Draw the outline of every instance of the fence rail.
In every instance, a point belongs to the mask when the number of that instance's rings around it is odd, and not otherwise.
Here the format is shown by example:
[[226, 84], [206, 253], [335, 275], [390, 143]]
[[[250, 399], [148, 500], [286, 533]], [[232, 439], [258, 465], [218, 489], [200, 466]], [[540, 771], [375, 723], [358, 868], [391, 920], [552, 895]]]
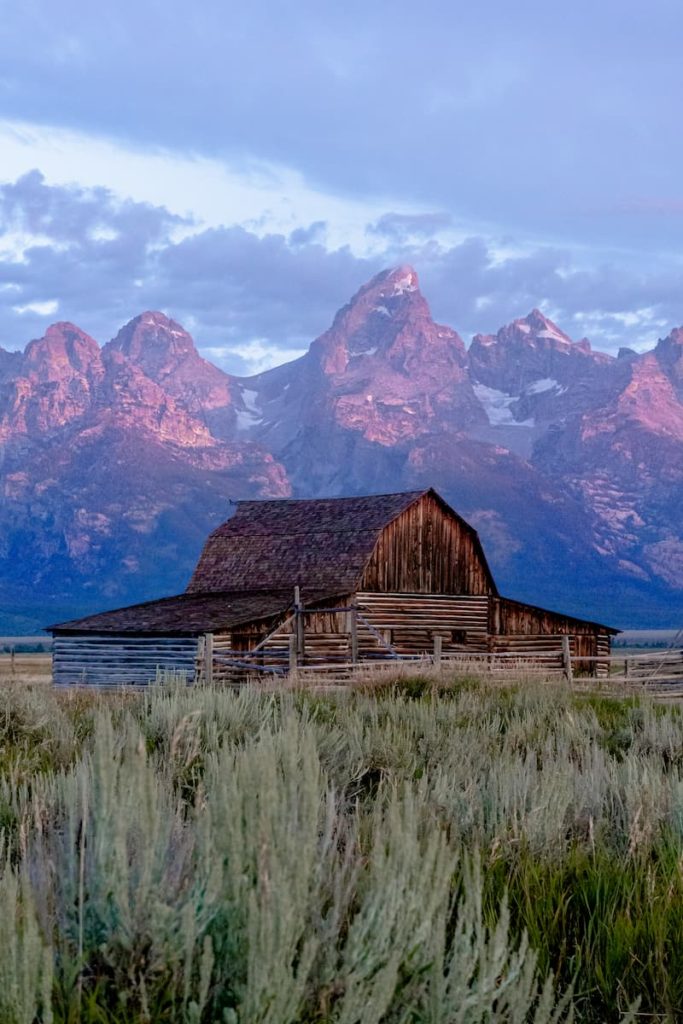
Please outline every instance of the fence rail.
[[307, 637], [309, 645], [303, 659], [297, 650], [296, 633], [267, 637], [252, 651], [242, 651], [226, 648], [213, 652], [207, 678], [238, 682], [247, 678], [286, 678], [296, 674], [299, 679], [347, 682], [376, 671], [390, 672], [400, 666], [449, 668], [462, 672], [472, 672], [500, 679], [522, 676], [544, 679], [565, 679], [573, 683], [596, 678], [608, 684], [649, 688], [683, 686], [683, 650], [609, 655], [576, 655], [568, 636], [547, 636], [540, 643], [524, 643], [522, 638], [496, 637], [499, 646], [507, 642], [512, 650], [482, 650], [442, 651], [441, 637], [435, 635], [433, 651], [421, 654], [400, 654], [383, 644], [375, 651], [363, 650], [362, 659], [351, 657], [353, 644], [342, 645], [336, 637], [334, 645], [326, 635], [318, 634], [318, 648], [309, 646], [316, 638]]

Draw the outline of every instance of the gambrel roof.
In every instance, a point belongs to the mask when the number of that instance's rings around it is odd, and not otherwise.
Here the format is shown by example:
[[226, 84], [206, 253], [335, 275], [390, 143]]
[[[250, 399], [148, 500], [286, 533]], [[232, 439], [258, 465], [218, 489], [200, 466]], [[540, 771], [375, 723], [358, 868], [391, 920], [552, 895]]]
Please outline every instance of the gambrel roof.
[[270, 589], [308, 585], [330, 593], [351, 593], [356, 589], [383, 529], [416, 501], [429, 494], [472, 535], [480, 558], [488, 575], [491, 593], [497, 592], [476, 532], [432, 490], [366, 496], [319, 499], [287, 499], [238, 502], [235, 515], [215, 530], [208, 539], [188, 587], [188, 593], [204, 593], [213, 591]]

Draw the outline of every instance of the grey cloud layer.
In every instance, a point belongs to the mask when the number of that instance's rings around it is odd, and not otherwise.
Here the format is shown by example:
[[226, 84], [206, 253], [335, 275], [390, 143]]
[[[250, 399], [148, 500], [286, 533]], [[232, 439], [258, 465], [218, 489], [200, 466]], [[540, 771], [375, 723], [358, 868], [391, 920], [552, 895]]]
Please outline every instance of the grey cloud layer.
[[0, 51], [0, 112], [7, 116], [96, 132], [132, 142], [246, 161], [253, 157], [284, 162], [329, 189], [351, 195], [388, 194], [451, 211], [463, 219], [570, 243], [623, 245], [634, 251], [678, 246], [681, 220], [680, 44], [683, 8], [671, 0], [652, 0], [647, 4], [609, 0], [551, 4], [544, 0], [483, 0], [477, 5], [430, 0], [416, 7], [414, 2], [322, 4], [309, 0], [284, 5], [267, 0], [238, 4], [209, 0], [194, 5], [176, 0], [126, 0], [104, 7], [81, 0], [4, 4]]
[[[239, 347], [260, 338], [274, 353], [303, 348], [329, 325], [334, 313], [362, 283], [384, 266], [407, 261], [415, 264], [435, 316], [457, 328], [466, 338], [476, 331], [491, 331], [540, 304], [572, 335], [578, 338], [589, 324], [598, 347], [649, 342], [683, 319], [682, 276], [676, 265], [646, 274], [613, 265], [595, 269], [576, 269], [568, 251], [549, 248], [501, 259], [484, 238], [472, 238], [448, 248], [431, 238], [414, 239], [444, 225], [441, 213], [415, 220], [389, 212], [367, 230], [385, 239], [386, 248], [372, 259], [358, 257], [346, 248], [330, 251], [323, 245], [324, 225], [316, 224], [287, 236], [272, 234], [261, 237], [239, 226], [203, 230], [177, 241], [174, 233], [187, 223], [162, 208], [117, 199], [107, 191], [49, 185], [36, 171], [0, 188], [0, 247], [21, 231], [38, 238], [21, 253], [0, 255], [0, 345], [15, 349], [42, 333], [50, 320], [71, 319], [100, 340], [109, 339], [123, 322], [144, 309], [162, 309], [190, 327], [200, 346], [226, 350], [224, 365], [233, 372], [247, 372], [250, 364], [239, 356]], [[57, 299], [58, 311], [50, 317], [15, 309]]]

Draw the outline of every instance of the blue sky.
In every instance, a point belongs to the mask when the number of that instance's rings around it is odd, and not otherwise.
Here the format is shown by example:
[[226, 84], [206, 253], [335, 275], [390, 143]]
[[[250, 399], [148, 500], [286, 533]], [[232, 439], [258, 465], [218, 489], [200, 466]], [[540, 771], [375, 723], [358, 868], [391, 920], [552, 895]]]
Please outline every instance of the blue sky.
[[398, 262], [413, 262], [435, 315], [469, 338], [540, 306], [576, 339], [587, 334], [598, 348], [646, 347], [683, 320], [683, 213], [680, 49], [683, 9], [678, 2], [486, 2], [275, 2], [117, 0], [117, 4], [0, 0], [0, 345], [17, 349], [54, 319], [71, 319], [103, 342], [142, 308], [161, 308], [186, 324], [204, 352], [233, 372], [252, 372], [297, 354], [328, 325], [335, 310], [375, 271]]

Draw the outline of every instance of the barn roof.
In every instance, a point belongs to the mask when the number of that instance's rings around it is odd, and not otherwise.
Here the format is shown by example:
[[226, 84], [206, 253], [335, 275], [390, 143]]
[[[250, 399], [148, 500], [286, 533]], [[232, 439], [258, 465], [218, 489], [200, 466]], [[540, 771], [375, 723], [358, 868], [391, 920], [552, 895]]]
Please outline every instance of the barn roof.
[[[288, 589], [253, 592], [230, 592], [203, 594], [183, 594], [117, 609], [57, 624], [46, 628], [58, 632], [72, 632], [195, 635], [200, 633], [232, 628], [244, 623], [273, 618], [285, 613], [293, 603], [293, 591]], [[303, 591], [302, 598], [309, 604], [334, 596], [315, 591]]]
[[472, 534], [482, 562], [487, 571], [492, 593], [497, 592], [476, 532], [433, 491], [429, 490], [366, 496], [323, 499], [287, 499], [238, 502], [235, 515], [215, 530], [208, 539], [187, 589], [188, 593], [201, 592], [287, 588], [311, 583], [321, 590], [336, 593], [352, 592], [357, 586], [383, 528], [425, 494], [430, 494]]

